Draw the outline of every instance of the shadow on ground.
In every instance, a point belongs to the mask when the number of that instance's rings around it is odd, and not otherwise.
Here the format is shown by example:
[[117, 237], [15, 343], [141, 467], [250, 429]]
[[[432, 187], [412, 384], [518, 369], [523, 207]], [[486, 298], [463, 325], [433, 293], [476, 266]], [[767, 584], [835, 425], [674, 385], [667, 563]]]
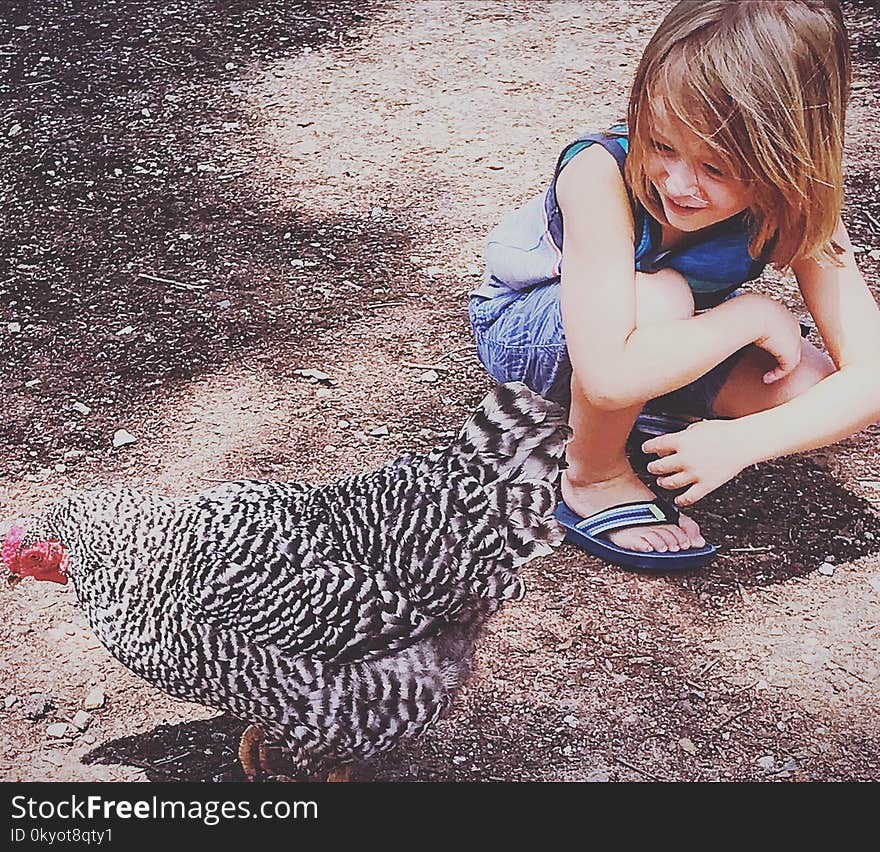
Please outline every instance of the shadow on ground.
[[[198, 2], [181, 6], [155, 2], [56, 2], [10, 5], [0, 23], [0, 93], [9, 105], [0, 117], [0, 258], [0, 325], [6, 338], [0, 354], [0, 385], [8, 402], [0, 434], [0, 454], [9, 456], [8, 474], [61, 461], [62, 449], [92, 448], [125, 403], [147, 404], [156, 391], [251, 350], [306, 341], [330, 326], [344, 326], [356, 313], [360, 288], [341, 281], [367, 276], [372, 286], [401, 280], [390, 271], [401, 265], [409, 238], [407, 225], [371, 218], [319, 219], [302, 210], [283, 212], [273, 189], [251, 179], [265, 153], [259, 133], [260, 119], [247, 104], [248, 75], [261, 64], [309, 49], [341, 51], [361, 37], [378, 4]], [[86, 424], [69, 411], [75, 401], [95, 411]]]

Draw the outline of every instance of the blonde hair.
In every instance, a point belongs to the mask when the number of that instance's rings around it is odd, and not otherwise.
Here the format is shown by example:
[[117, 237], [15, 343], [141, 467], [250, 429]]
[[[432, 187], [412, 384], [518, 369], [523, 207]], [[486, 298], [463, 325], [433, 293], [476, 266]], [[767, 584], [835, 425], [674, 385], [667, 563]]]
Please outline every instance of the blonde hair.
[[671, 10], [652, 37], [637, 68], [628, 106], [630, 149], [626, 164], [627, 183], [636, 197], [657, 220], [666, 222], [657, 191], [645, 173], [645, 159], [651, 150], [651, 131], [657, 109], [679, 120], [706, 143], [732, 176], [748, 183], [754, 199], [749, 209], [750, 252], [753, 257], [769, 256], [778, 266], [788, 266], [795, 258], [810, 257], [839, 264], [840, 247], [832, 240], [843, 204], [842, 163], [845, 113], [850, 91], [851, 67], [845, 26], [838, 0], [683, 0]]

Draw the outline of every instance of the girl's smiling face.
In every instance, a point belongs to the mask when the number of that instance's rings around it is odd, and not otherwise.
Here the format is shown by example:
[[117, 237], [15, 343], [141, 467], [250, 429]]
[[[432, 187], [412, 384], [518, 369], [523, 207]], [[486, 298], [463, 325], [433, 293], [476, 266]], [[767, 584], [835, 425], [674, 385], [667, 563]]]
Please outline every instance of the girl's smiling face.
[[655, 109], [653, 115], [651, 145], [644, 158], [645, 171], [659, 197], [667, 221], [673, 228], [685, 232], [697, 231], [718, 223], [747, 209], [752, 202], [752, 193], [747, 183], [731, 173], [729, 168], [703, 140], [681, 122]]

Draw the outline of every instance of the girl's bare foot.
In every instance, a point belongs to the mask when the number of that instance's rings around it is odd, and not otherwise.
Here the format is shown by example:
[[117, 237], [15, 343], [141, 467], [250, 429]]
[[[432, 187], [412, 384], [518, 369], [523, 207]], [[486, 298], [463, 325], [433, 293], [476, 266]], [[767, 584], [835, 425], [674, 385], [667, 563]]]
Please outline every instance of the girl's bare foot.
[[[655, 499], [655, 495], [641, 482], [628, 465], [623, 472], [609, 479], [591, 483], [572, 483], [564, 472], [561, 481], [562, 498], [571, 510], [584, 517], [623, 503]], [[681, 513], [678, 525], [668, 524], [626, 528], [606, 534], [606, 538], [619, 547], [638, 552], [673, 552], [703, 547], [706, 542], [700, 533], [698, 525], [690, 518]]]

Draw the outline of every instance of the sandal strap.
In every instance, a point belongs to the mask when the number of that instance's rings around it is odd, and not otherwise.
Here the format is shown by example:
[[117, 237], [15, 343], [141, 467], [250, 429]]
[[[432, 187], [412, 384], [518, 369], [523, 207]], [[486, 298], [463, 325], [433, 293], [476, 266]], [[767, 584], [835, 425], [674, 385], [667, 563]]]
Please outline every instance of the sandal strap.
[[678, 524], [679, 514], [674, 505], [663, 499], [658, 498], [652, 501], [641, 501], [621, 504], [596, 513], [584, 519], [575, 525], [576, 530], [594, 536], [628, 527], [667, 524]]

